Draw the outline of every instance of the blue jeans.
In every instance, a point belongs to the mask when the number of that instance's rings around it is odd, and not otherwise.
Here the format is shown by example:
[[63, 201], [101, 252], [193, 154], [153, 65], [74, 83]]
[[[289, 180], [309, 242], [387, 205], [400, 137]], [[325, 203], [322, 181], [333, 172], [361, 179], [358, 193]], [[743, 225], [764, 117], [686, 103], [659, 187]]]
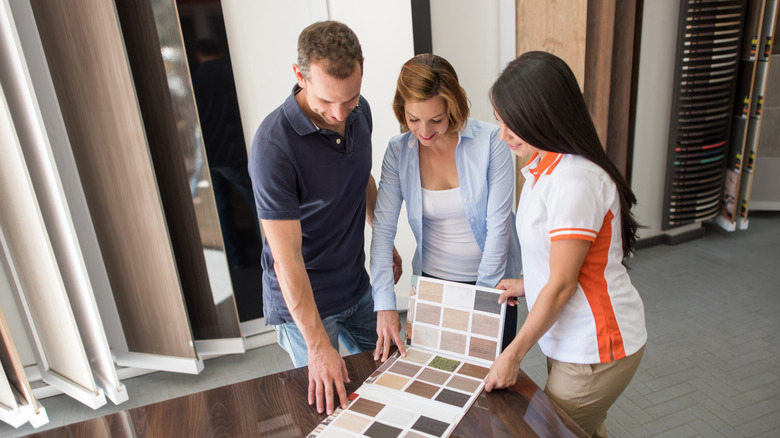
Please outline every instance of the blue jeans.
[[[363, 297], [353, 306], [337, 314], [326, 317], [322, 321], [323, 325], [334, 348], [339, 351], [339, 340], [348, 354], [355, 354], [365, 351], [375, 350], [377, 340], [376, 325], [376, 314], [373, 309], [372, 289], [370, 286]], [[308, 366], [308, 352], [304, 338], [294, 322], [289, 322], [272, 326], [277, 332], [278, 343], [290, 356], [295, 368]]]

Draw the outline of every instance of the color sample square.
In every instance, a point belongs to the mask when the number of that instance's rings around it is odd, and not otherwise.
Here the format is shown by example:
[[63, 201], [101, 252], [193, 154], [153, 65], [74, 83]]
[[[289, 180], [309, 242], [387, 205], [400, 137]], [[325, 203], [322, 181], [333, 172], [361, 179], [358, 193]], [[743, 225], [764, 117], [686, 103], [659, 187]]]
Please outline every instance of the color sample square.
[[395, 438], [399, 436], [402, 430], [383, 423], [375, 422], [364, 432], [365, 436], [373, 438]]
[[442, 310], [441, 306], [436, 305], [432, 305], [420, 302], [418, 302], [415, 311], [415, 315], [416, 321], [437, 326], [439, 326], [441, 322], [441, 316]]
[[499, 334], [499, 330], [501, 322], [500, 318], [474, 313], [472, 316], [471, 332], [477, 334], [497, 338]]
[[444, 299], [444, 303], [447, 307], [451, 307], [471, 310], [473, 301], [474, 293], [473, 289], [456, 285], [448, 284], [445, 291]]
[[376, 416], [376, 420], [390, 425], [405, 428], [410, 424], [418, 417], [417, 413], [397, 407], [388, 405]]
[[422, 371], [418, 377], [418, 380], [421, 380], [440, 385], [444, 383], [450, 375], [449, 373], [445, 373], [431, 368], [427, 368]]
[[382, 372], [383, 372], [390, 368], [395, 361], [397, 360], [397, 356], [396, 355], [392, 355], [376, 370]]
[[360, 398], [355, 401], [351, 403], [348, 409], [371, 417], [375, 417], [385, 406], [384, 404], [376, 402], [364, 398]]
[[432, 398], [439, 390], [439, 386], [435, 386], [430, 384], [419, 381], [414, 381], [407, 387], [405, 391], [413, 394], [421, 396], [428, 399]]
[[372, 420], [369, 418], [361, 416], [345, 411], [339, 417], [334, 420], [332, 424], [343, 429], [356, 433], [360, 433]]
[[410, 379], [406, 377], [395, 375], [396, 374], [385, 373], [381, 377], [377, 379], [375, 383], [386, 387], [398, 390], [402, 390], [404, 386], [408, 383]]
[[439, 303], [443, 302], [442, 301], [444, 286], [444, 284], [427, 281], [421, 278], [418, 284], [417, 298], [421, 300], [429, 301]]
[[456, 360], [439, 356], [437, 356], [429, 363], [429, 367], [435, 368], [446, 371], [454, 371], [458, 366], [461, 362]]
[[465, 334], [455, 333], [454, 332], [442, 331], [441, 336], [440, 349], [443, 350], [453, 352], [461, 355], [465, 353], [467, 338]]
[[485, 378], [489, 372], [489, 368], [484, 367], [468, 363], [464, 363], [462, 367], [456, 373], [476, 378], [481, 380]]
[[409, 302], [409, 307], [407, 313], [407, 321], [409, 321], [413, 322], [414, 320], [415, 299], [412, 297], [410, 297]]
[[471, 337], [469, 345], [469, 356], [492, 361], [496, 359], [498, 345], [496, 341]]
[[405, 438], [430, 438], [426, 435], [423, 435], [415, 432], [413, 431], [408, 431], [404, 437]]
[[449, 426], [447, 423], [431, 418], [425, 416], [421, 416], [415, 423], [412, 427], [412, 429], [432, 435], [438, 437], [442, 436]]
[[417, 349], [411, 348], [407, 348], [407, 355], [405, 360], [413, 362], [424, 365], [428, 363], [432, 356], [431, 354], [425, 353]]
[[412, 343], [415, 345], [424, 346], [434, 348], [438, 348], [439, 333], [439, 329], [431, 327], [419, 325], [416, 325], [412, 334]]
[[455, 406], [459, 407], [463, 407], [468, 401], [471, 395], [453, 391], [445, 388], [444, 387], [436, 398], [436, 400], [445, 403]]
[[389, 371], [411, 377], [415, 376], [420, 370], [421, 366], [402, 361], [397, 361], [389, 370]]
[[497, 314], [501, 314], [501, 305], [497, 301], [499, 296], [497, 294], [481, 290], [477, 290], [475, 294], [474, 305], [474, 310], [477, 310]]
[[473, 393], [480, 387], [481, 381], [468, 378], [457, 375], [454, 375], [447, 384], [446, 386], [468, 392]]
[[442, 326], [448, 328], [463, 331], [468, 331], [469, 325], [469, 312], [449, 308], [445, 308], [443, 313]]

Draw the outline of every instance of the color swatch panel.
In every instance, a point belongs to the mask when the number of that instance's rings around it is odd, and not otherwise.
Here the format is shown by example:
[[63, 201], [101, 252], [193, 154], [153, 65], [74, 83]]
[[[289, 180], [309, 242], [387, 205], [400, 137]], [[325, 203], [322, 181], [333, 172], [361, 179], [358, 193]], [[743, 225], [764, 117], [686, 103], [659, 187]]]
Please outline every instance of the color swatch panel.
[[416, 295], [410, 299], [409, 313], [413, 319], [411, 323], [411, 335], [407, 334], [407, 339], [411, 339], [411, 344], [431, 350], [492, 362], [500, 352], [504, 317], [506, 306], [497, 302], [501, 291], [422, 277], [417, 277]]
[[405, 358], [398, 351], [352, 394], [347, 410], [339, 408], [312, 432], [309, 437], [327, 437], [331, 436], [352, 437], [397, 437], [401, 436], [436, 437], [445, 437], [449, 435], [484, 387], [483, 380], [489, 369], [479, 364], [426, 352], [415, 347], [409, 347]]

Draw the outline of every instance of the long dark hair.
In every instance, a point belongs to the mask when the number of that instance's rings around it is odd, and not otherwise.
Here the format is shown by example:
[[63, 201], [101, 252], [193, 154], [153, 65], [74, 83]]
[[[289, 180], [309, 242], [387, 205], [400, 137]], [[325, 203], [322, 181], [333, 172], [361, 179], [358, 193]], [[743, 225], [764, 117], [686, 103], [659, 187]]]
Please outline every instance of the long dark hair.
[[490, 90], [490, 98], [497, 113], [509, 129], [527, 143], [544, 151], [580, 155], [602, 168], [616, 184], [620, 198], [623, 253], [624, 258], [632, 254], [637, 237], [638, 224], [630, 210], [636, 203], [636, 198], [629, 185], [603, 149], [596, 130], [575, 77], [568, 65], [560, 58], [547, 52], [533, 51], [524, 54], [509, 63]]

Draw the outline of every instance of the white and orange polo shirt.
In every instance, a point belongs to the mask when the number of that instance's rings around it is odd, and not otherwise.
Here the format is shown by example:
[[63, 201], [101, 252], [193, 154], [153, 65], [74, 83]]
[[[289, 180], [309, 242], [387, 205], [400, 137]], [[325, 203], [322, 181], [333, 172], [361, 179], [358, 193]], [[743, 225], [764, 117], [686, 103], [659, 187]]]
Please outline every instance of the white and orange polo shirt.
[[530, 311], [550, 275], [550, 247], [552, 241], [560, 239], [587, 239], [591, 244], [580, 272], [578, 289], [566, 304], [558, 320], [539, 341], [540, 348], [546, 356], [560, 361], [584, 364], [606, 363], [634, 354], [645, 344], [647, 338], [643, 304], [622, 263], [623, 253], [619, 195], [615, 184], [605, 171], [587, 159], [577, 155], [547, 152], [543, 159], [536, 153], [521, 171], [526, 179], [521, 195], [516, 223], [521, 246], [527, 305]]

